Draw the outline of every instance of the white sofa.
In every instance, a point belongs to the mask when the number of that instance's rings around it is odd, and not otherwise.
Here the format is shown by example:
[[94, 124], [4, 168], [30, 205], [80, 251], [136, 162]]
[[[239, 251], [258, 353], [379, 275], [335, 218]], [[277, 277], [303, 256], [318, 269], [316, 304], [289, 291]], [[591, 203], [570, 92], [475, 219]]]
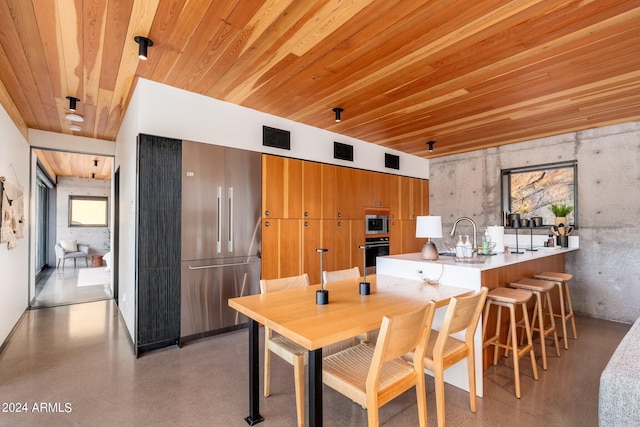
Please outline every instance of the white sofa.
[[72, 244], [64, 242], [58, 242], [55, 246], [55, 251], [57, 260], [57, 264], [56, 268], [60, 268], [60, 262], [62, 259], [62, 268], [64, 271], [64, 266], [67, 259], [74, 259], [74, 269], [76, 266], [76, 260], [79, 258], [84, 258], [86, 266], [88, 267], [89, 245], [78, 244], [74, 246]]
[[640, 426], [640, 318], [633, 325], [619, 344], [600, 377], [599, 402], [599, 426], [603, 427], [628, 426]]

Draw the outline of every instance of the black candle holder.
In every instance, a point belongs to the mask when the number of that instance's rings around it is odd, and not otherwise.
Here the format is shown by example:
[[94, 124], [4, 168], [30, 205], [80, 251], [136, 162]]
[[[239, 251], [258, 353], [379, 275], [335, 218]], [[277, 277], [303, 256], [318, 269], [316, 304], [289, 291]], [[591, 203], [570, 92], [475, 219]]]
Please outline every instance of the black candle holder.
[[523, 251], [519, 251], [518, 240], [518, 230], [520, 227], [519, 221], [513, 221], [512, 226], [512, 228], [514, 228], [516, 232], [516, 251], [511, 251], [512, 254], [521, 254], [525, 253]]
[[530, 220], [529, 222], [530, 234], [530, 244], [531, 244], [530, 248], [525, 249], [528, 251], [538, 251], [538, 249], [534, 248], [533, 243], [533, 229], [535, 226], [535, 224], [533, 220]]
[[359, 282], [359, 294], [362, 295], [370, 295], [370, 283], [366, 281], [366, 249], [367, 249], [366, 245], [362, 245], [358, 247], [363, 250], [363, 268], [364, 272], [363, 277], [363, 282]]
[[321, 290], [316, 291], [316, 305], [325, 305], [329, 303], [329, 292], [324, 289], [324, 275], [323, 277], [324, 266], [323, 259], [324, 253], [329, 250], [325, 248], [319, 248], [315, 250], [320, 253], [321, 259], [320, 266]]

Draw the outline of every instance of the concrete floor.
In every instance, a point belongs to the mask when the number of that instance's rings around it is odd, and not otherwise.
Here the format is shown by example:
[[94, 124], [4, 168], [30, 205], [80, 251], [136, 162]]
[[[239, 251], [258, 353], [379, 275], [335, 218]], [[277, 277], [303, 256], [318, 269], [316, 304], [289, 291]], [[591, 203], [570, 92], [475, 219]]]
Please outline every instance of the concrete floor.
[[[0, 425], [23, 426], [111, 425], [247, 426], [243, 418], [248, 415], [248, 333], [244, 330], [192, 342], [181, 348], [171, 347], [144, 354], [137, 360], [133, 355], [128, 335], [113, 300], [108, 300], [27, 311], [0, 354]], [[548, 371], [543, 371], [539, 360], [540, 380], [534, 381], [526, 361], [522, 365], [522, 398], [517, 400], [513, 394], [513, 372], [509, 361], [504, 360], [486, 372], [484, 378], [485, 396], [478, 400], [477, 414], [470, 413], [467, 392], [446, 385], [446, 420], [448, 426], [597, 426], [597, 412], [599, 377], [608, 360], [630, 325], [582, 317], [577, 317], [579, 341], [570, 340], [570, 350], [562, 350], [559, 358], [551, 350]], [[274, 356], [272, 364], [272, 396], [260, 400], [261, 414], [265, 419], [261, 426], [292, 426], [296, 423], [292, 367]], [[324, 424], [328, 426], [366, 426], [366, 411], [332, 390], [324, 387]], [[417, 412], [414, 392], [407, 392], [380, 409], [381, 426], [417, 426]], [[433, 379], [427, 376], [427, 396], [429, 425], [437, 425]]]
[[35, 288], [35, 297], [32, 303], [32, 308], [51, 307], [61, 305], [82, 303], [112, 298], [111, 285], [111, 273], [106, 271], [104, 267], [86, 267], [83, 262], [79, 261], [77, 267], [73, 267], [73, 262], [69, 262], [65, 268], [47, 268], [37, 277]]

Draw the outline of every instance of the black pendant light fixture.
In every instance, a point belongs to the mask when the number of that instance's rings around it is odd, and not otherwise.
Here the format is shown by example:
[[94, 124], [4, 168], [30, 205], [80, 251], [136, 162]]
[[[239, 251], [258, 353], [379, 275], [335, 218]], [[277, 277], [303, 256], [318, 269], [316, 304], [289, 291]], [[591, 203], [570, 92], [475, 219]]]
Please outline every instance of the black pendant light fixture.
[[153, 41], [146, 37], [142, 36], [135, 36], [134, 41], [139, 44], [139, 54], [138, 52], [139, 59], [143, 60], [147, 60], [147, 49], [149, 46], [153, 46]]
[[[80, 99], [72, 96], [68, 96], [65, 98], [69, 100], [69, 112], [65, 116], [66, 119], [75, 122], [83, 122], [84, 118], [78, 114], [76, 112], [76, 105], [79, 100]], [[80, 130], [78, 129], [73, 129], [72, 127], [72, 130]], [[78, 128], [80, 126], [74, 125]]]
[[335, 114], [335, 122], [340, 122], [341, 120], [341, 112], [345, 111], [341, 108], [333, 108], [333, 110]]
[[428, 151], [431, 152], [433, 152], [433, 147], [436, 142], [432, 140], [427, 142], [428, 147]]

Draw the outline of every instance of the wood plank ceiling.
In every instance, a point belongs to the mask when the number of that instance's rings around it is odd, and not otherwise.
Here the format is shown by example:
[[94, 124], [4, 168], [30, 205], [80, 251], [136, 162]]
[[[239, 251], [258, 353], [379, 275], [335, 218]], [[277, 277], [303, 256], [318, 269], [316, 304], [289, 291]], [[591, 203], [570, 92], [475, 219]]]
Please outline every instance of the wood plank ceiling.
[[[428, 158], [468, 151], [594, 127], [640, 119], [640, 0], [410, 0], [197, 0], [0, 0], [0, 102], [24, 134], [28, 128], [115, 140], [137, 76]], [[79, 97], [78, 114], [85, 116], [81, 131], [72, 132], [65, 117], [69, 104], [66, 96]], [[147, 61], [138, 61], [134, 35], [148, 36], [153, 42]], [[344, 108], [341, 123], [334, 122], [333, 107]], [[433, 153], [426, 149], [429, 140], [436, 141]]]

